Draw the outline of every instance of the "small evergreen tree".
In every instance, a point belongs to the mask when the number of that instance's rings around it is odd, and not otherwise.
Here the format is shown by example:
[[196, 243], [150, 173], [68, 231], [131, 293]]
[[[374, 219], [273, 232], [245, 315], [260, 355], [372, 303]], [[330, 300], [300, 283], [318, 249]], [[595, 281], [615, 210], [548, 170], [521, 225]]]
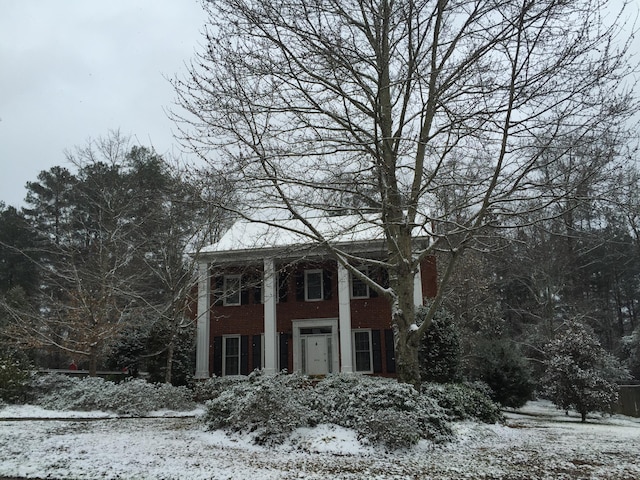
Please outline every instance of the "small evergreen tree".
[[[421, 377], [423, 381], [430, 382], [445, 383], [461, 381], [460, 368], [461, 351], [459, 334], [452, 316], [442, 308], [434, 317], [422, 340], [419, 350]], [[426, 308], [420, 306], [416, 312], [417, 320], [421, 321], [426, 313]]]
[[632, 376], [636, 381], [640, 381], [640, 327], [634, 330], [632, 334], [625, 337], [623, 337], [623, 350], [626, 357], [626, 363]]
[[619, 395], [616, 381], [621, 381], [629, 378], [629, 373], [615, 358], [604, 349], [593, 333], [580, 323], [573, 321], [568, 324], [565, 330], [546, 346], [546, 371], [542, 381], [544, 392], [549, 399], [560, 408], [565, 409], [573, 408], [579, 412], [584, 423], [589, 412], [610, 412]]
[[506, 407], [518, 408], [524, 405], [531, 397], [534, 387], [529, 366], [525, 358], [515, 344], [509, 341], [501, 340], [491, 340], [478, 343], [475, 348], [473, 359], [468, 365], [469, 369], [468, 374], [471, 380], [478, 380], [487, 384], [492, 390], [492, 399]]
[[19, 352], [2, 352], [0, 355], [0, 401], [5, 401], [9, 403], [19, 403], [25, 400], [28, 390], [32, 367], [25, 356]]

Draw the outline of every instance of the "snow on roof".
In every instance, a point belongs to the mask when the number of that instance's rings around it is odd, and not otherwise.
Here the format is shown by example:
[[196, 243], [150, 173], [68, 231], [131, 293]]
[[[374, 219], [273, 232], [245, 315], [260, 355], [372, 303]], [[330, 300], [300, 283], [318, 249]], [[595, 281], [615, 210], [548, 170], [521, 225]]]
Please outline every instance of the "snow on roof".
[[308, 219], [308, 223], [315, 229], [317, 233], [313, 232], [304, 222], [296, 219], [260, 221], [239, 220], [225, 233], [219, 242], [203, 248], [199, 254], [209, 254], [269, 249], [281, 249], [296, 246], [312, 246], [324, 241], [334, 244], [380, 241], [384, 239], [384, 231], [378, 218], [371, 216], [353, 215], [327, 216]]

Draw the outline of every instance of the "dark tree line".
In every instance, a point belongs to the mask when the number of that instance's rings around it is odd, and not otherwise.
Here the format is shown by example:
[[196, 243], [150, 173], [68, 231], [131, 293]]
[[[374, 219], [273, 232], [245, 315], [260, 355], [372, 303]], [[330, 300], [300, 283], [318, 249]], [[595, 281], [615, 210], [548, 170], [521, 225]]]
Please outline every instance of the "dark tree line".
[[[446, 294], [445, 307], [454, 315], [457, 326], [462, 330], [463, 356], [470, 372], [490, 363], [497, 353], [509, 356], [513, 353], [526, 358], [534, 377], [540, 377], [548, 360], [547, 345], [577, 323], [586, 327], [606, 351], [622, 362], [634, 376], [636, 381], [640, 381], [640, 325], [638, 316], [640, 305], [640, 252], [636, 224], [640, 207], [637, 196], [639, 176], [634, 162], [636, 151], [629, 151], [629, 142], [598, 138], [584, 143], [582, 148], [565, 151], [562, 160], [547, 170], [544, 185], [551, 195], [562, 200], [552, 205], [545, 205], [544, 192], [537, 198], [526, 199], [530, 214], [519, 218], [516, 223], [484, 237], [466, 252]], [[496, 222], [505, 222], [497, 216]]]

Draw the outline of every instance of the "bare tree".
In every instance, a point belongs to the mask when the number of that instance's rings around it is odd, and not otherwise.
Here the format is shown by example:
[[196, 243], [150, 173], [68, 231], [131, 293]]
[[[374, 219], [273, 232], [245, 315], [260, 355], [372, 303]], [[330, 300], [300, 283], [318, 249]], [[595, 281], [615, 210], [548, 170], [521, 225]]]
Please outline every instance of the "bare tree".
[[[463, 249], [498, 218], [518, 217], [526, 206], [524, 199], [539, 195], [545, 167], [557, 161], [586, 135], [614, 127], [634, 109], [634, 102], [625, 82], [631, 70], [626, 55], [627, 43], [619, 38], [622, 15], [605, 18], [605, 0], [492, 0], [305, 0], [279, 1], [218, 0], [203, 3], [209, 15], [204, 48], [192, 63], [188, 77], [174, 80], [179, 108], [172, 113], [185, 144], [210, 162], [211, 168], [234, 180], [246, 203], [234, 213], [252, 221], [267, 222], [277, 211], [298, 222], [286, 224], [322, 245], [334, 257], [391, 302], [399, 380], [419, 385], [418, 344], [446, 290], [441, 288], [424, 323], [416, 329], [413, 301], [413, 279], [420, 261], [438, 250], [448, 252], [439, 281], [446, 284]], [[339, 249], [316, 228], [315, 216], [349, 211], [384, 231], [388, 256], [383, 263], [389, 272], [390, 285], [387, 289], [352, 266], [365, 261]], [[547, 205], [558, 200], [550, 195], [542, 199]], [[426, 235], [431, 242], [416, 241]]]
[[[141, 285], [147, 284], [148, 276], [135, 265], [141, 241], [139, 231], [142, 220], [136, 216], [133, 185], [126, 182], [124, 162], [129, 151], [128, 139], [114, 132], [109, 137], [96, 140], [67, 153], [67, 160], [78, 168], [77, 176], [57, 167], [40, 175], [41, 183], [30, 183], [28, 200], [34, 207], [27, 214], [39, 243], [37, 264], [40, 274], [39, 288], [31, 303], [15, 309], [4, 303], [12, 318], [10, 331], [16, 340], [30, 347], [62, 351], [74, 359], [87, 359], [90, 375], [95, 375], [100, 361], [108, 347], [128, 325], [142, 318]], [[50, 202], [55, 208], [45, 208]]]
[[161, 295], [147, 295], [149, 310], [155, 319], [151, 326], [159, 338], [160, 348], [147, 353], [146, 357], [164, 355], [164, 383], [172, 383], [175, 355], [180, 337], [185, 333], [193, 332], [194, 316], [190, 310], [195, 303], [194, 293], [197, 285], [196, 266], [196, 254], [203, 247], [218, 240], [222, 230], [228, 227], [229, 216], [225, 210], [218, 208], [211, 209], [212, 205], [226, 205], [233, 201], [234, 196], [224, 178], [199, 177], [190, 178], [178, 162], [173, 162], [165, 173], [169, 185], [156, 193], [156, 199], [153, 205], [154, 214], [145, 220], [146, 240], [143, 250], [147, 253], [142, 257], [145, 268], [151, 275], [154, 287]]

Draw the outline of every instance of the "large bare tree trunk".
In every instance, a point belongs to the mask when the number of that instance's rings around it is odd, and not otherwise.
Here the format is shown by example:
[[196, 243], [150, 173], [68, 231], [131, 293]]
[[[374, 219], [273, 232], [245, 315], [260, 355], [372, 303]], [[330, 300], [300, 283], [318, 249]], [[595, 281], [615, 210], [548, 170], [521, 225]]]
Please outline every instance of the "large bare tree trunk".
[[167, 346], [167, 357], [166, 361], [165, 380], [164, 378], [165, 383], [170, 384], [172, 381], [172, 374], [173, 360], [175, 347], [175, 343], [172, 339]]
[[95, 346], [91, 346], [90, 348], [89, 355], [89, 376], [94, 377], [98, 376], [97, 375], [98, 354], [97, 350]]

